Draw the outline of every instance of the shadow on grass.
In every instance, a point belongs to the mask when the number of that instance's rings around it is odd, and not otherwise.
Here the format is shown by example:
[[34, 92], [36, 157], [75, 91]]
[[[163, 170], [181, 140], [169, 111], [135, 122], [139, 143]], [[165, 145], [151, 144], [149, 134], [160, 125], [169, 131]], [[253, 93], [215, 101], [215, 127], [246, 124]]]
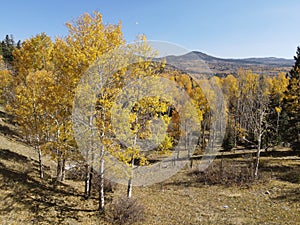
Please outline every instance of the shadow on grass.
[[261, 163], [260, 167], [260, 171], [271, 172], [274, 177], [279, 180], [297, 184], [300, 184], [300, 165], [292, 165], [288, 166], [284, 165], [270, 165], [263, 163]]
[[272, 158], [281, 157], [295, 156], [299, 156], [299, 152], [293, 150], [289, 150], [287, 151], [273, 151], [261, 152], [261, 157], [274, 157]]
[[3, 122], [14, 125], [18, 125], [17, 124], [14, 120], [13, 116], [8, 114], [5, 112], [1, 110], [1, 107], [0, 110], [0, 117], [3, 121]]
[[[248, 150], [243, 149], [242, 151], [238, 150], [237, 150], [234, 152], [229, 152], [223, 151], [219, 152], [217, 156], [216, 155], [216, 159], [228, 159], [245, 158], [251, 158], [249, 157], [255, 158], [256, 156], [256, 149], [246, 149]], [[261, 157], [271, 157], [275, 158], [293, 156], [299, 156], [300, 158], [300, 151], [289, 150], [287, 151], [280, 151], [272, 150], [274, 151], [268, 150], [270, 151], [262, 151], [260, 154]], [[195, 155], [191, 157], [194, 160], [201, 160], [203, 156], [204, 155]], [[223, 154], [223, 153], [227, 153], [228, 154]]]
[[196, 179], [191, 178], [190, 180], [179, 180], [171, 181], [167, 181], [157, 184], [157, 188], [161, 189], [174, 187], [175, 186], [183, 188], [190, 187], [203, 187], [203, 183], [198, 182]]
[[[18, 209], [22, 210], [24, 208], [32, 212], [31, 222], [37, 224], [41, 222], [49, 224], [61, 224], [67, 219], [79, 220], [80, 216], [77, 214], [80, 212], [93, 212], [97, 210], [84, 209], [79, 205], [83, 197], [82, 195], [77, 193], [72, 187], [64, 184], [55, 182], [51, 179], [40, 180], [37, 176], [38, 173], [31, 174], [38, 168], [30, 168], [35, 167], [27, 157], [18, 154], [3, 148], [0, 152], [0, 157], [2, 161], [0, 163], [0, 182], [2, 193], [6, 193], [3, 198], [1, 204], [3, 205], [1, 208], [0, 214], [5, 215]], [[25, 168], [18, 170], [5, 166], [5, 160], [13, 161], [19, 164], [16, 168]], [[45, 177], [50, 177], [49, 175]]]
[[295, 188], [295, 189], [288, 190], [283, 193], [279, 196], [275, 198], [272, 199], [276, 200], [282, 200], [290, 202], [300, 202], [300, 190], [299, 188]]
[[18, 162], [21, 163], [29, 163], [30, 161], [27, 157], [17, 153], [11, 151], [7, 149], [0, 149], [0, 158], [5, 160]]
[[15, 136], [19, 137], [19, 134], [16, 132], [12, 130], [7, 126], [5, 125], [1, 125], [0, 123], [0, 133], [4, 134], [5, 135], [11, 136], [11, 137]]

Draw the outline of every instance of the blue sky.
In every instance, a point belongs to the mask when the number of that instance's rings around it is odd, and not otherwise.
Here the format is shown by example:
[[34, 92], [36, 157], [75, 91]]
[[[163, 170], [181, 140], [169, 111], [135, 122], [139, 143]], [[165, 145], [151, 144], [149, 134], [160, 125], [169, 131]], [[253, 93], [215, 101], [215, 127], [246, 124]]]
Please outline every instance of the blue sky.
[[291, 58], [295, 55], [296, 48], [300, 43], [300, 31], [299, 27], [300, 15], [300, 0], [294, 0], [204, 0], [154, 0], [148, 1], [136, 0], [19, 0], [1, 2], [0, 21], [0, 39], [4, 39], [6, 34], [13, 34], [15, 38], [23, 40], [43, 31], [52, 37], [66, 35], [67, 30], [64, 24], [71, 21], [86, 12], [90, 13], [96, 10], [102, 13], [105, 23], [117, 23], [122, 20], [123, 33], [127, 41], [133, 41], [137, 34], [146, 34], [148, 39], [171, 42], [192, 50], [198, 50], [216, 56], [228, 58], [261, 57], [269, 56]]

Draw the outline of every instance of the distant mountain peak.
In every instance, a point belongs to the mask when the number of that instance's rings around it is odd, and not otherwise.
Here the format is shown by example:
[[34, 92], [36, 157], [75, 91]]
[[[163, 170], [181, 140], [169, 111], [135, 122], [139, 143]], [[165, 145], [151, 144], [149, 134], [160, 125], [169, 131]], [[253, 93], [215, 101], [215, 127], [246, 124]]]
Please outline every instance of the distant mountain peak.
[[288, 72], [294, 63], [294, 59], [288, 59], [272, 57], [257, 57], [236, 59], [230, 58], [221, 58], [215, 57], [205, 53], [198, 51], [192, 51], [186, 54], [178, 56], [169, 56], [165, 57], [168, 64], [176, 66], [189, 72], [196, 73], [201, 73], [200, 63], [201, 64], [205, 63], [214, 73], [221, 75], [232, 74], [236, 74], [239, 68], [250, 69], [257, 73], [262, 73], [266, 74], [275, 75], [279, 72]]

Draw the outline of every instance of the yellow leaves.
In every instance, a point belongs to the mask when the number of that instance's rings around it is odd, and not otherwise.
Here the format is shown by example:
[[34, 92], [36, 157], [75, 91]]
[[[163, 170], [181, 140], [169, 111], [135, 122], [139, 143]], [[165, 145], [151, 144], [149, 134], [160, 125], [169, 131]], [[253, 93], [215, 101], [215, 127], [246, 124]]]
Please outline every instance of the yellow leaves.
[[124, 163], [128, 166], [131, 166], [133, 161], [135, 161], [135, 165], [143, 166], [148, 164], [147, 158], [142, 154], [139, 147], [137, 146], [133, 146], [122, 150], [123, 149], [116, 150], [118, 151], [111, 152], [118, 160]]
[[275, 111], [279, 114], [281, 112], [282, 108], [280, 107], [275, 107]]
[[13, 53], [15, 60], [14, 65], [18, 72], [19, 81], [23, 83], [25, 78], [30, 72], [34, 72], [40, 70], [52, 70], [51, 64], [53, 45], [51, 38], [44, 33], [41, 33], [27, 40], [25, 40], [20, 49], [16, 49]]
[[25, 134], [29, 136], [29, 141], [32, 143], [36, 143], [40, 141], [42, 136], [44, 136], [46, 131], [46, 127], [49, 126], [49, 118], [46, 117], [48, 110], [51, 106], [51, 98], [53, 95], [51, 88], [53, 86], [52, 73], [48, 72], [44, 70], [40, 70], [42, 71], [31, 72], [25, 77], [24, 84], [20, 84], [15, 87], [15, 96], [14, 101], [10, 101], [10, 104], [6, 106], [8, 110], [15, 115], [16, 121], [19, 123], [21, 131]]
[[159, 145], [158, 150], [159, 154], [160, 154], [164, 155], [162, 154], [170, 155], [171, 151], [170, 150], [172, 149], [174, 142], [172, 137], [167, 135], [166, 135], [162, 143]]
[[289, 81], [289, 78], [286, 77], [284, 73], [279, 73], [278, 76], [273, 78], [272, 80], [271, 93], [274, 96], [272, 97], [277, 97], [279, 100], [279, 102], [283, 102], [282, 101], [284, 97], [284, 93], [286, 92]]
[[[5, 99], [5, 95], [9, 93], [6, 92], [12, 91], [10, 90], [13, 82], [13, 77], [10, 71], [3, 69], [2, 71], [0, 67], [0, 81], [1, 79], [0, 88], [0, 99], [4, 101]], [[1, 59], [0, 62], [1, 64]]]
[[[69, 34], [66, 40], [69, 47], [73, 49], [73, 57], [77, 63], [76, 67], [78, 67], [81, 72], [84, 72], [86, 68], [90, 65], [94, 63], [97, 58], [110, 50], [119, 46], [124, 43], [123, 36], [121, 29], [121, 25], [104, 25], [103, 23], [102, 16], [99, 12], [95, 12], [91, 15], [86, 13], [75, 21], [66, 24], [69, 30]], [[80, 65], [85, 65], [80, 69]]]
[[222, 85], [223, 91], [226, 97], [229, 98], [237, 98], [238, 96], [239, 91], [238, 86], [238, 79], [236, 78], [232, 75], [229, 75], [224, 78], [223, 79]]
[[147, 40], [146, 35], [140, 35], [139, 38], [141, 41], [146, 42]]
[[251, 70], [247, 70], [245, 71], [241, 69], [241, 70], [238, 71], [238, 75], [239, 87], [240, 92], [243, 96], [250, 95], [254, 93], [258, 90], [259, 82], [259, 75], [257, 74], [253, 74]]

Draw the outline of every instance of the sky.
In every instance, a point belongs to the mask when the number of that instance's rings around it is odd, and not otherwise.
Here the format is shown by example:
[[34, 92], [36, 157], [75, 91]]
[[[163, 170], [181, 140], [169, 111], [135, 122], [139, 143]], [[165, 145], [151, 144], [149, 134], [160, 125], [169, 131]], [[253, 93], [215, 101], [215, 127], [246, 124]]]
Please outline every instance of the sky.
[[297, 46], [300, 45], [300, 31], [299, 27], [300, 15], [300, 0], [294, 0], [174, 0], [55, 0], [16, 0], [12, 1], [2, 1], [0, 5], [0, 39], [4, 39], [6, 34], [12, 34], [16, 40], [24, 40], [39, 33], [44, 32], [53, 38], [57, 36], [61, 37], [67, 34], [65, 23], [76, 19], [85, 12], [90, 13], [97, 10], [103, 15], [103, 19], [106, 24], [115, 24], [121, 21], [125, 39], [129, 42], [133, 41], [138, 34], [145, 34], [149, 40], [154, 40], [168, 42], [182, 46], [187, 49], [203, 52], [217, 57], [230, 58], [269, 57], [292, 58], [295, 54]]

